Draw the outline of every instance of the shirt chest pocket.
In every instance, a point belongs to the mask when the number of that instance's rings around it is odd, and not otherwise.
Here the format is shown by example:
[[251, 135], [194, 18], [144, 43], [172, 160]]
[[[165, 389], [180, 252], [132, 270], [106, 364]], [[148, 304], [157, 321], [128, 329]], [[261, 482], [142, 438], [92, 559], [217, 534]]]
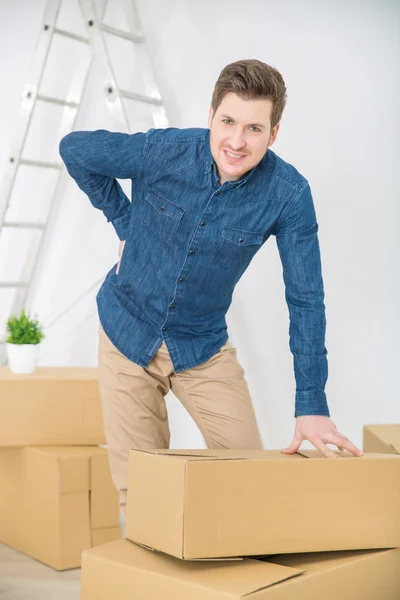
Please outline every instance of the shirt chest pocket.
[[218, 263], [222, 264], [228, 267], [240, 265], [244, 265], [250, 261], [262, 244], [264, 235], [262, 232], [252, 232], [242, 229], [224, 226], [221, 235], [212, 255], [212, 261]]
[[180, 207], [169, 200], [156, 193], [152, 192], [146, 194], [145, 201], [143, 223], [158, 237], [169, 245], [174, 245], [176, 234], [180, 223], [184, 213], [184, 208]]

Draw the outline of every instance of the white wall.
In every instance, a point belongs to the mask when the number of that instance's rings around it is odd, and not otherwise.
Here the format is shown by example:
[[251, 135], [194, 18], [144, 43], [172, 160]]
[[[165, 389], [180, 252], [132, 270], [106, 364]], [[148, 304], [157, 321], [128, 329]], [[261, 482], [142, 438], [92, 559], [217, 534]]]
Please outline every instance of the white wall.
[[[316, 1], [208, 0], [186, 1], [139, 0], [138, 7], [171, 124], [178, 127], [205, 126], [214, 81], [225, 64], [241, 58], [256, 57], [277, 67], [283, 75], [288, 89], [288, 103], [273, 150], [303, 173], [311, 182], [319, 224], [327, 310], [327, 346], [330, 372], [327, 391], [332, 417], [339, 429], [360, 446], [363, 423], [400, 422], [397, 382], [400, 330], [399, 307], [399, 183], [394, 171], [399, 161], [399, 29], [400, 5], [394, 1]], [[118, 239], [100, 211], [96, 211], [66, 176], [59, 195], [59, 208], [38, 285], [29, 305], [47, 328], [40, 365], [97, 365], [97, 319], [95, 299], [100, 280], [117, 260]], [[291, 442], [294, 424], [293, 411], [295, 385], [288, 343], [288, 314], [277, 248], [273, 239], [265, 245], [239, 283], [228, 316], [229, 331], [247, 375], [265, 447], [281, 447]], [[8, 157], [8, 142], [18, 120], [18, 109], [45, 4], [44, 0], [0, 0], [0, 66], [4, 88], [0, 98], [1, 131], [0, 144], [0, 170]], [[76, 128], [114, 128], [104, 105], [101, 80], [95, 72], [90, 78]], [[201, 435], [173, 395], [168, 397], [173, 447], [192, 447], [203, 444]], [[56, 139], [52, 142], [43, 135], [30, 141], [32, 152], [39, 148], [47, 156], [54, 156], [57, 140], [57, 118], [38, 116], [36, 128], [44, 133], [49, 122]], [[64, 87], [66, 52], [47, 78], [48, 89]], [[42, 198], [41, 193], [21, 184], [20, 203], [27, 202], [34, 213]], [[129, 72], [130, 59], [120, 56], [130, 84], [134, 78]], [[8, 267], [19, 257], [17, 246], [6, 259]], [[109, 16], [117, 25], [121, 15], [115, 10]]]

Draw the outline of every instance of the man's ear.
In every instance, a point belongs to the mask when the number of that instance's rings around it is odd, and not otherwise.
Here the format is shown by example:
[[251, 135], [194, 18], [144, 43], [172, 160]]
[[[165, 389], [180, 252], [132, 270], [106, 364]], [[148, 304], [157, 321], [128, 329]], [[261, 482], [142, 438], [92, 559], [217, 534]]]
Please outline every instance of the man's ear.
[[208, 128], [211, 129], [211, 126], [214, 115], [214, 111], [212, 105], [210, 105], [208, 120]]
[[275, 141], [280, 127], [280, 123], [278, 123], [274, 128], [271, 133], [270, 140], [268, 144], [268, 147], [272, 145]]

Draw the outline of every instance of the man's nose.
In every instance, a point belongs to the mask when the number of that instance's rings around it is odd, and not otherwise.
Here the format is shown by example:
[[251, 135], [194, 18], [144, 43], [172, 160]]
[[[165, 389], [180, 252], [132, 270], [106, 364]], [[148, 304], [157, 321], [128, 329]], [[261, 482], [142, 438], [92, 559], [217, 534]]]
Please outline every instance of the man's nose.
[[233, 132], [229, 140], [232, 150], [238, 150], [243, 149], [246, 143], [245, 140], [243, 133], [241, 130], [235, 130], [237, 131]]

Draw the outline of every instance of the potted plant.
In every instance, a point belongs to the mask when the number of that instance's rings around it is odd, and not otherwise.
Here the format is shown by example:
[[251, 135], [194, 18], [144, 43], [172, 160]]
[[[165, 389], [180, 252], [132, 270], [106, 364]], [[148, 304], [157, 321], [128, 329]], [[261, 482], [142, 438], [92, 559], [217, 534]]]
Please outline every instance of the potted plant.
[[30, 318], [22, 309], [20, 317], [13, 315], [8, 319], [6, 324], [8, 336], [6, 338], [6, 342], [8, 365], [11, 371], [15, 373], [30, 373], [34, 372], [37, 366], [40, 342], [45, 336], [38, 321]]

